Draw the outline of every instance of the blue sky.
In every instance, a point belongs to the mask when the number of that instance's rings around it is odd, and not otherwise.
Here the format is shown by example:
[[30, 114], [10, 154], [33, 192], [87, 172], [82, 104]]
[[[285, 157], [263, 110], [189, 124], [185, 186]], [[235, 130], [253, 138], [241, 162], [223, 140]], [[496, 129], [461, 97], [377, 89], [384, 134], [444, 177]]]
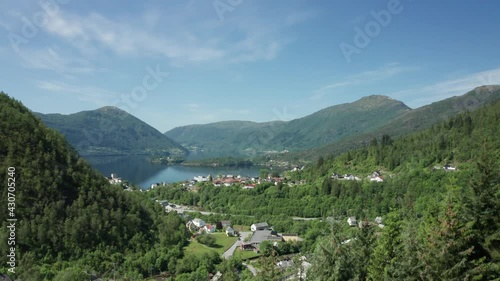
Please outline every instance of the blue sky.
[[354, 101], [366, 95], [383, 94], [402, 101], [413, 108], [468, 91], [479, 85], [500, 83], [500, 20], [498, 16], [500, 2], [491, 0], [473, 1], [376, 0], [372, 1], [257, 1], [245, 0], [169, 1], [88, 1], [66, 0], [10, 1], [2, 0], [0, 12], [0, 89], [22, 102], [32, 110], [44, 113], [72, 113], [112, 104], [124, 109], [163, 132], [177, 126], [228, 120], [249, 120], [256, 121], [287, 120], [304, 116], [331, 105]]

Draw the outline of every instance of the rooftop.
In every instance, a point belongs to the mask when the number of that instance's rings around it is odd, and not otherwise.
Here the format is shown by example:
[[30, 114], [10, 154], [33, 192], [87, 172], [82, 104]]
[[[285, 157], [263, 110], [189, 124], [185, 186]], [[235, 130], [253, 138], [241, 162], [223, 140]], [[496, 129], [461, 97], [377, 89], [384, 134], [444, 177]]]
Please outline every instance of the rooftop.
[[278, 235], [275, 231], [267, 230], [261, 230], [259, 231], [255, 231], [250, 239], [249, 243], [255, 244], [259, 244], [263, 242], [264, 241], [282, 241], [282, 237]]

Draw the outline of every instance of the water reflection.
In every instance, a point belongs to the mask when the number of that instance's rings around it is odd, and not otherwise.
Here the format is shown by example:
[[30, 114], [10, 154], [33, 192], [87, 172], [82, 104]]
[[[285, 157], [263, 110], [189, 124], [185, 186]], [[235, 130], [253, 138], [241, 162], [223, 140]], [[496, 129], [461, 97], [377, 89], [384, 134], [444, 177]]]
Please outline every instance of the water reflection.
[[149, 163], [147, 156], [88, 156], [84, 158], [96, 169], [106, 176], [110, 176], [111, 173], [117, 173], [119, 177], [129, 181], [143, 188], [149, 188], [153, 183], [166, 182], [174, 182], [186, 180], [198, 175], [211, 175], [215, 177], [217, 175], [236, 175], [254, 177], [259, 175], [261, 167], [256, 166], [239, 168], [225, 167], [189, 167], [177, 165], [175, 166], [169, 166]]

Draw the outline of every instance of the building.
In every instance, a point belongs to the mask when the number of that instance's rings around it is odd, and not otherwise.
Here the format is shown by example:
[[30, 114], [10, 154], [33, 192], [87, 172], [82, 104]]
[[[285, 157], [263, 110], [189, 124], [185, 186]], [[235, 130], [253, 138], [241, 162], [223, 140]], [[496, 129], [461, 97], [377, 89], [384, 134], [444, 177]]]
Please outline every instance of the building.
[[210, 174], [208, 177], [202, 176], [195, 176], [194, 179], [196, 182], [205, 182], [209, 181]]
[[108, 178], [109, 182], [112, 184], [118, 184], [122, 183], [122, 179], [119, 177], [118, 176], [116, 173], [112, 173], [110, 178]]
[[261, 223], [256, 223], [251, 225], [251, 231], [263, 230], [267, 230], [269, 227], [268, 223], [267, 222], [263, 222]]
[[214, 233], [216, 231], [216, 227], [214, 225], [208, 224], [204, 226], [204, 230], [208, 233]]
[[220, 271], [216, 271], [218, 272], [209, 280], [214, 281], [219, 281], [222, 277], [222, 273]]
[[351, 174], [345, 174], [343, 178], [346, 180], [356, 180], [356, 181], [360, 180], [360, 178]]
[[252, 250], [253, 248], [252, 244], [248, 242], [242, 242], [240, 245], [240, 249], [243, 250]]
[[223, 228], [230, 227], [232, 225], [230, 220], [221, 220], [220, 223], [222, 227]]
[[261, 243], [265, 241], [278, 242], [279, 242], [283, 241], [283, 237], [279, 236], [277, 232], [270, 230], [256, 230], [258, 231], [254, 231], [249, 241], [250, 243], [253, 247], [258, 248]]
[[196, 218], [192, 220], [193, 225], [194, 225], [199, 228], [201, 228], [205, 226], [205, 222], [202, 220], [198, 218]]
[[233, 228], [229, 226], [228, 226], [225, 231], [226, 235], [229, 236], [234, 236], [235, 234], [235, 232]]
[[349, 217], [347, 220], [347, 221], [349, 225], [349, 226], [353, 227], [351, 226], [357, 226], [357, 222], [355, 217]]
[[380, 176], [376, 176], [378, 177], [374, 177], [370, 178], [370, 181], [378, 182], [382, 182], [384, 181], [382, 177]]
[[451, 166], [447, 164], [448, 165], [446, 165], [442, 168], [446, 171], [455, 171], [456, 169], [456, 167]]
[[174, 204], [168, 204], [164, 207], [166, 212], [168, 213], [172, 211], [175, 211], [182, 212], [182, 211], [176, 208], [178, 207]]

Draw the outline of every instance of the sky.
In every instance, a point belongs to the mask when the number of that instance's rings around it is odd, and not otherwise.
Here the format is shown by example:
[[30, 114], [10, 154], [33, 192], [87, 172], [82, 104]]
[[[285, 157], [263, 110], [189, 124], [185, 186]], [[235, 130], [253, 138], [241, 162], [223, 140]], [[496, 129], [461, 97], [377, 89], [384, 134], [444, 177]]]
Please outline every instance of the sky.
[[236, 0], [160, 1], [32, 0], [14, 1], [0, 0], [0, 89], [21, 102], [35, 112], [67, 114], [116, 105], [163, 132], [178, 126], [209, 123], [226, 120], [247, 120], [254, 121], [289, 120], [305, 116], [328, 106], [354, 101], [368, 95], [385, 95], [397, 99], [414, 108], [469, 91], [480, 85], [500, 84], [500, 35], [499, 1], [405, 0], [342, 1], [338, 0], [312, 1], [298, 0], [278, 1]]

